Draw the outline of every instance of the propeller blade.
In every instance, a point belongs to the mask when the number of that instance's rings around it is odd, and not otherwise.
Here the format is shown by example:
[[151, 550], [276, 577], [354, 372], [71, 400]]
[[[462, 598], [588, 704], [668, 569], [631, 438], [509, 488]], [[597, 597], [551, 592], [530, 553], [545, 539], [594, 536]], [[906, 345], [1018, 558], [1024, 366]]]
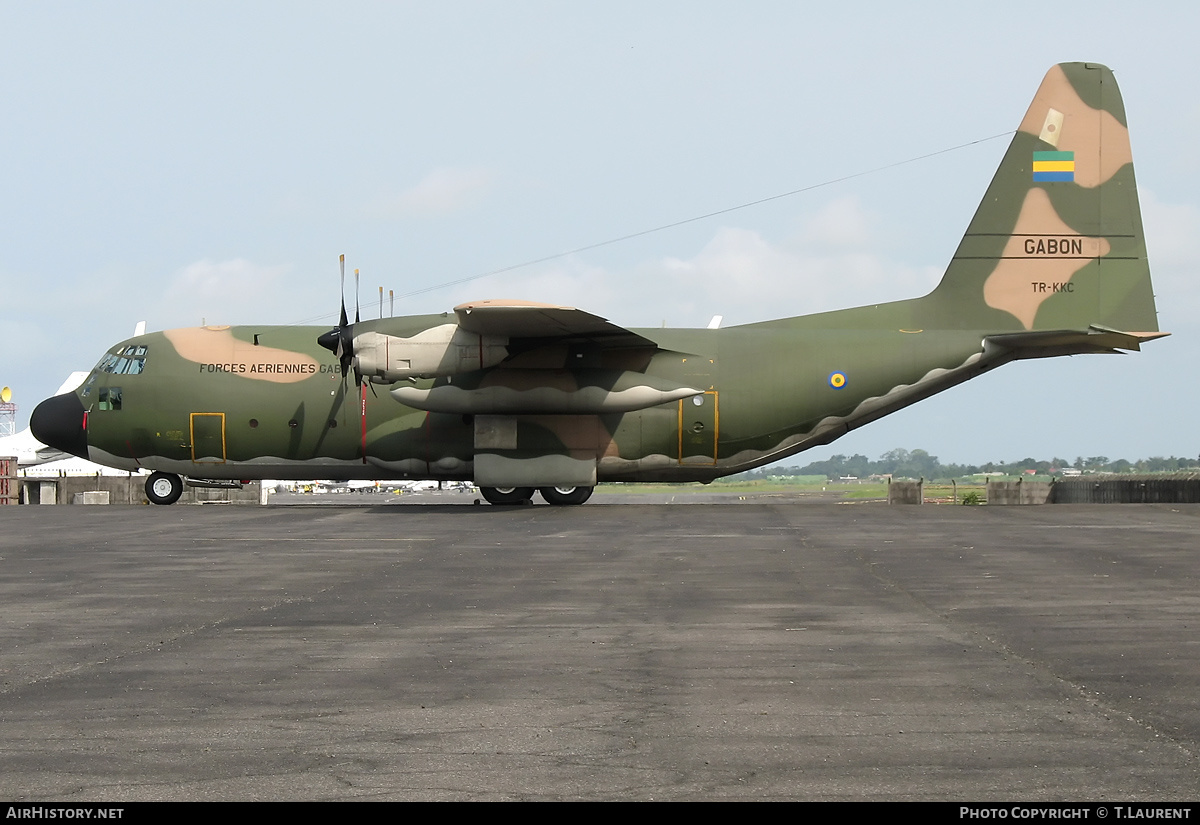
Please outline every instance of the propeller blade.
[[[318, 344], [334, 353], [339, 358], [341, 375], [343, 380], [347, 377], [353, 357], [353, 332], [348, 320], [344, 293], [345, 281], [345, 257], [343, 253], [339, 258], [339, 264], [341, 289], [339, 322], [337, 327], [319, 336], [317, 340]], [[355, 274], [356, 285], [356, 324], [359, 320], [359, 314], [357, 293], [358, 287], [358, 270]]]
[[340, 257], [341, 301], [341, 305], [339, 327], [343, 328], [347, 326], [348, 321], [344, 295], [345, 269], [345, 257], [343, 253]]

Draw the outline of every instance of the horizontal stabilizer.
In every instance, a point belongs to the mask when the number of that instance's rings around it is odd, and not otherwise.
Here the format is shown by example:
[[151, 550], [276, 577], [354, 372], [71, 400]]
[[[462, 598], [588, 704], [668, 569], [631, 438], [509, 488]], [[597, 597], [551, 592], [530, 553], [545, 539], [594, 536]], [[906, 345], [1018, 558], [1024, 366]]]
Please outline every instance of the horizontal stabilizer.
[[1018, 358], [1032, 358], [1095, 353], [1117, 353], [1122, 350], [1139, 351], [1141, 343], [1164, 337], [1170, 334], [1162, 332], [1126, 332], [1092, 324], [1087, 330], [1048, 330], [997, 334], [988, 336], [984, 341], [991, 346], [1014, 352]]

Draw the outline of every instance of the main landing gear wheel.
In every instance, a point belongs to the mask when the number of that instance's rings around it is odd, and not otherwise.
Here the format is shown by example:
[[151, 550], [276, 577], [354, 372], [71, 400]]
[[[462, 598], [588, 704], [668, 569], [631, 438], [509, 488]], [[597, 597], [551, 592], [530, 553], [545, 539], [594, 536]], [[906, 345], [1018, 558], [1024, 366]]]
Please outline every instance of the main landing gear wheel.
[[530, 487], [510, 487], [506, 488], [486, 487], [480, 487], [480, 492], [487, 501], [494, 505], [518, 505], [530, 502], [534, 493], [534, 489]]
[[590, 487], [545, 487], [538, 490], [546, 502], [552, 505], [580, 505], [589, 499], [594, 488]]
[[151, 502], [157, 505], [169, 505], [174, 503], [181, 497], [183, 490], [183, 482], [179, 475], [160, 472], [155, 472], [146, 480], [145, 489], [147, 497]]

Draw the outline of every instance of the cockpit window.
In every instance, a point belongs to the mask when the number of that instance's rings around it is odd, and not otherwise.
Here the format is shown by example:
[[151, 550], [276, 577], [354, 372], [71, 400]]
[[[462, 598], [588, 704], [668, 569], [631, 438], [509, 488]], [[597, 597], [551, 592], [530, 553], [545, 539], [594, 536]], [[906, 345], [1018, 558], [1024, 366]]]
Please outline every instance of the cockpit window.
[[97, 365], [95, 369], [96, 372], [126, 375], [133, 375], [140, 374], [144, 369], [148, 347], [144, 344], [126, 347], [105, 355]]

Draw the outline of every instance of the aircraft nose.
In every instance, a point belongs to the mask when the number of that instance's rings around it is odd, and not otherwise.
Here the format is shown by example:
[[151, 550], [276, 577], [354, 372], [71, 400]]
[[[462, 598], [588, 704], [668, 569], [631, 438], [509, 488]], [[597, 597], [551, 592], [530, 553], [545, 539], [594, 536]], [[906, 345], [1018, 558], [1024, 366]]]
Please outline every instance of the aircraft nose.
[[34, 410], [30, 419], [30, 428], [35, 438], [47, 445], [63, 452], [83, 458], [88, 458], [87, 436], [84, 427], [84, 407], [74, 392], [68, 392], [42, 401]]

